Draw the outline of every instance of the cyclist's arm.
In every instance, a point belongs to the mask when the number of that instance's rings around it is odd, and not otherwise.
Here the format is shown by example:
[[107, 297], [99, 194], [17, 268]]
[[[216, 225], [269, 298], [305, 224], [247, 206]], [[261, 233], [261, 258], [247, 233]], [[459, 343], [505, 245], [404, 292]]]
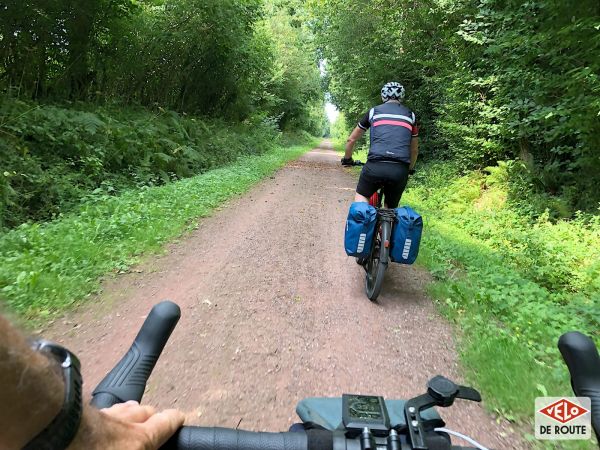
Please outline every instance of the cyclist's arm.
[[[22, 448], [48, 425], [58, 414], [63, 404], [64, 392], [64, 382], [57, 362], [52, 361], [42, 354], [33, 351], [24, 337], [4, 317], [0, 316], [0, 404], [6, 406], [0, 409], [0, 421], [2, 428], [0, 435], [0, 448]], [[98, 411], [87, 405], [83, 405], [83, 414], [78, 433], [69, 448], [103, 449], [122, 448], [143, 449], [157, 448], [165, 441], [183, 424], [184, 418], [182, 413], [172, 410], [157, 414], [153, 409], [134, 404], [116, 406], [102, 412]]]
[[366, 131], [358, 126], [357, 125], [350, 135], [347, 141], [345, 149], [345, 158], [349, 160], [352, 156], [353, 151], [356, 141], [361, 138]]
[[419, 148], [419, 125], [416, 118], [415, 114], [413, 112], [413, 124], [411, 141], [410, 146], [410, 170], [414, 169], [418, 158]]
[[349, 160], [352, 156], [353, 151], [356, 141], [360, 139], [364, 135], [366, 131], [370, 126], [370, 122], [371, 110], [363, 116], [348, 138], [345, 149], [345, 159]]
[[58, 366], [54, 364], [43, 355], [33, 351], [22, 336], [4, 317], [0, 316], [0, 406], [0, 421], [2, 428], [0, 435], [0, 448], [21, 448], [50, 423], [59, 412], [63, 403], [64, 389], [61, 373]]
[[418, 150], [419, 144], [419, 140], [418, 136], [414, 136], [411, 138], [410, 151], [411, 155], [410, 156], [411, 161], [410, 164], [410, 169], [414, 169], [416, 162], [418, 158], [419, 148]]

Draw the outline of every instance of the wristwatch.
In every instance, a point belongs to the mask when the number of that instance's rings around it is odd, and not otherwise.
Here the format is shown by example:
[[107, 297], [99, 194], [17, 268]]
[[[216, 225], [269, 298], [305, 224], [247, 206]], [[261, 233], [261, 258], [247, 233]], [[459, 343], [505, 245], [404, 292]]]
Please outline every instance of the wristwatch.
[[64, 382], [64, 398], [63, 405], [60, 411], [50, 424], [29, 442], [23, 449], [28, 450], [64, 450], [70, 445], [78, 431], [82, 414], [82, 379], [80, 371], [80, 363], [77, 357], [67, 349], [50, 341], [38, 340], [32, 342], [32, 349], [45, 355], [50, 359], [57, 361], [60, 365]]

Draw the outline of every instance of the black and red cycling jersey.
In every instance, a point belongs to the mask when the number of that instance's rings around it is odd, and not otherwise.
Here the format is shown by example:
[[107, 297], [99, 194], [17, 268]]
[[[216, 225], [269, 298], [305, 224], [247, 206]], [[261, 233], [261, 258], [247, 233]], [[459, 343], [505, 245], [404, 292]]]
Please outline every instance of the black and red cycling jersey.
[[418, 127], [415, 114], [407, 107], [399, 103], [392, 102], [388, 102], [371, 108], [359, 122], [358, 126], [364, 130], [371, 128], [370, 135], [370, 148], [367, 161], [388, 161], [410, 163], [410, 146], [412, 138], [418, 136]]

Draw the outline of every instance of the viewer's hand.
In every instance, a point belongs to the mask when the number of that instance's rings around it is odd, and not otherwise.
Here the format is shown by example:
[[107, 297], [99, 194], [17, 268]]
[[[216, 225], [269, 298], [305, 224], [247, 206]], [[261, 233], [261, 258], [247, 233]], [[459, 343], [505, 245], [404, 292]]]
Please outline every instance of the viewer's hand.
[[350, 166], [354, 165], [354, 161], [352, 157], [348, 158], [342, 158], [341, 160], [341, 164], [344, 166]]
[[127, 445], [117, 446], [120, 448], [137, 449], [157, 449], [162, 445], [183, 425], [185, 417], [183, 413], [177, 410], [171, 409], [159, 412], [152, 407], [147, 405], [141, 405], [133, 400], [122, 404], [117, 404], [109, 408], [101, 410], [101, 413], [117, 420], [123, 432], [124, 441]]
[[119, 449], [144, 450], [153, 450], [158, 449], [183, 425], [185, 417], [181, 411], [171, 409], [158, 412], [152, 407], [147, 405], [141, 405], [134, 401], [113, 405], [112, 407], [100, 410], [100, 412], [92, 411], [94, 417], [88, 417], [88, 423], [80, 428], [80, 432], [68, 450], [78, 448], [115, 450]]

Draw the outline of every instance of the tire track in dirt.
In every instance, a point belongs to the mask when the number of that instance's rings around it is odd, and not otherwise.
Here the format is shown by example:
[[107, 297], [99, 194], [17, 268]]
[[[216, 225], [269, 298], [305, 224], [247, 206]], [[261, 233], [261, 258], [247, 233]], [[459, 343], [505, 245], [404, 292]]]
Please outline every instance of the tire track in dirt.
[[[127, 349], [152, 305], [167, 297], [180, 305], [183, 315], [150, 380], [144, 401], [160, 407], [175, 407], [192, 412], [194, 425], [235, 427], [240, 420], [242, 429], [282, 431], [295, 421], [295, 404], [307, 396], [337, 396], [344, 392], [382, 395], [389, 398], [407, 398], [424, 392], [426, 380], [441, 373], [459, 382], [461, 377], [451, 328], [439, 315], [423, 291], [429, 275], [414, 267], [390, 265], [378, 303], [370, 303], [364, 293], [364, 271], [343, 252], [343, 228], [356, 183], [354, 176], [339, 166], [339, 158], [327, 143], [291, 163], [244, 196], [231, 201], [210, 218], [202, 219], [196, 231], [167, 247], [165, 254], [142, 263], [131, 273], [104, 281], [102, 293], [45, 331], [45, 335], [65, 344], [80, 356], [87, 395]], [[479, 439], [482, 443], [498, 449], [522, 449], [529, 448], [506, 423], [498, 423], [479, 406], [460, 401], [450, 409], [440, 412], [451, 427]]]

